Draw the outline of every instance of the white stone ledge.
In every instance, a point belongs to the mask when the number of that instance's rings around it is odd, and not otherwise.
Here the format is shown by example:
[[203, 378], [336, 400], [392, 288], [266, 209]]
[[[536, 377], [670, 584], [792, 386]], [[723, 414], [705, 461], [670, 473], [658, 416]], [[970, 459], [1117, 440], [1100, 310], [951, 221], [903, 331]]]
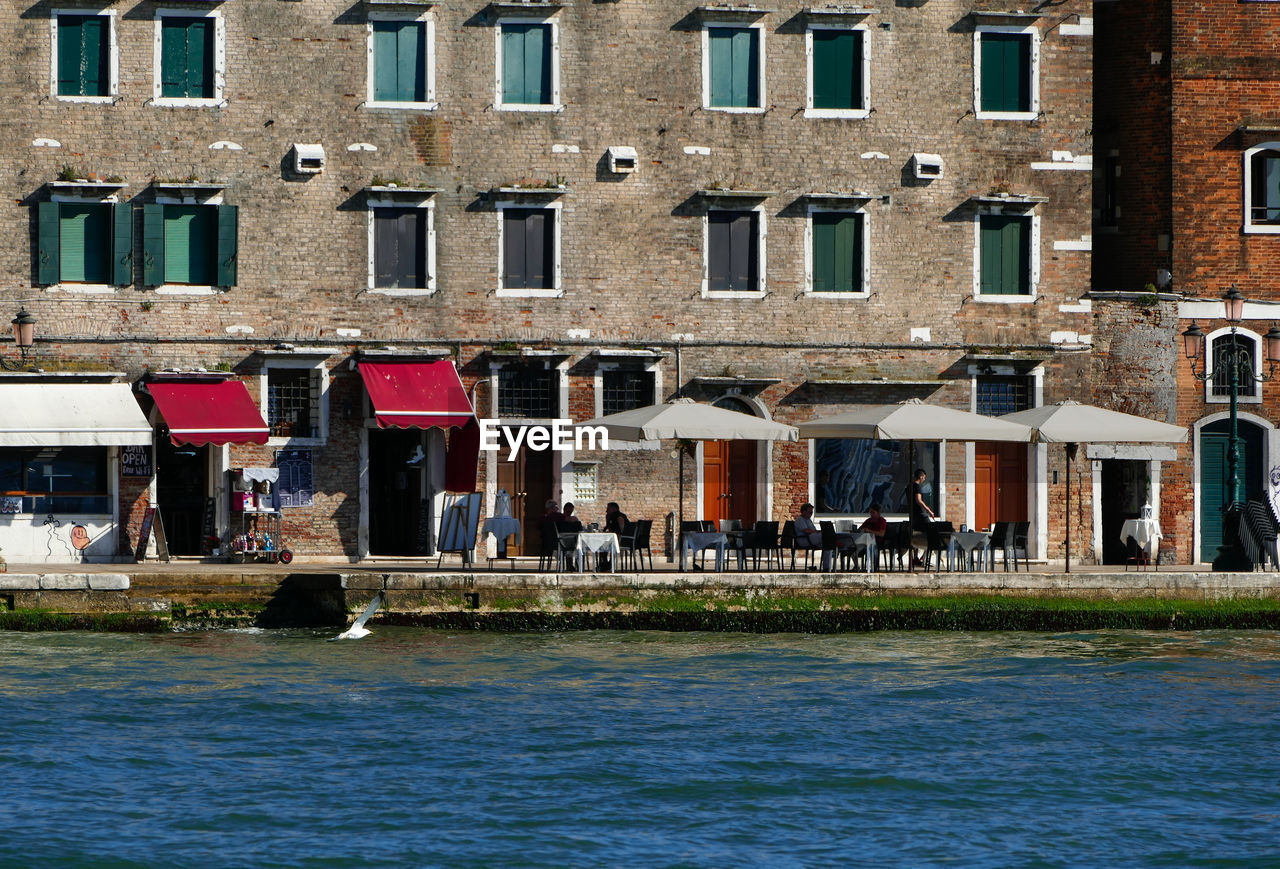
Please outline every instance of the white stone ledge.
[[38, 590], [40, 586], [40, 577], [36, 574], [0, 574], [0, 591]]
[[39, 589], [44, 590], [87, 590], [89, 586], [89, 574], [42, 574], [39, 578]]
[[121, 591], [130, 589], [130, 580], [128, 576], [121, 574], [90, 574], [88, 578], [88, 585], [90, 590], [99, 591]]

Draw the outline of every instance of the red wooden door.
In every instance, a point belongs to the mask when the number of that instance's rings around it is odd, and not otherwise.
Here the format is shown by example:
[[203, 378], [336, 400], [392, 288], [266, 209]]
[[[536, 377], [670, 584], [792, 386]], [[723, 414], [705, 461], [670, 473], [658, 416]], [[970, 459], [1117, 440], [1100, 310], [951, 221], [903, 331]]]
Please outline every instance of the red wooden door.
[[988, 528], [995, 522], [1026, 521], [1028, 517], [1027, 498], [1027, 447], [1021, 444], [1011, 443], [980, 442], [975, 445], [974, 467], [975, 471], [974, 520], [977, 528]]
[[706, 441], [703, 445], [703, 512], [702, 519], [718, 522], [722, 519], [739, 519], [746, 527], [757, 519], [756, 489], [757, 445], [755, 441], [734, 440], [730, 441]]

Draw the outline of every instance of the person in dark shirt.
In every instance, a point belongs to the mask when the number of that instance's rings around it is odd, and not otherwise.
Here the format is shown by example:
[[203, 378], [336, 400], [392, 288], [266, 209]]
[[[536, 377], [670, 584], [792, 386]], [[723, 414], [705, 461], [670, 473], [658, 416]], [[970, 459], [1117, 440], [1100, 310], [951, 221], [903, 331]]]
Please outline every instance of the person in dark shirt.
[[937, 516], [924, 500], [924, 492], [926, 485], [927, 475], [924, 469], [917, 469], [912, 483], [910, 507], [911, 511], [911, 525], [913, 532], [913, 538], [912, 567], [919, 566], [924, 563], [923, 558], [915, 551], [918, 547], [922, 551], [927, 548], [927, 530], [931, 521]]
[[574, 514], [575, 506], [570, 502], [566, 502], [563, 509], [563, 517], [560, 521], [561, 524], [569, 526], [573, 530], [581, 532], [583, 529], [582, 521]]
[[[626, 515], [622, 513], [617, 502], [608, 502], [605, 515], [604, 530], [615, 534], [620, 538], [629, 526], [629, 521]], [[598, 570], [611, 570], [611, 559], [608, 553], [601, 553], [598, 558]]]

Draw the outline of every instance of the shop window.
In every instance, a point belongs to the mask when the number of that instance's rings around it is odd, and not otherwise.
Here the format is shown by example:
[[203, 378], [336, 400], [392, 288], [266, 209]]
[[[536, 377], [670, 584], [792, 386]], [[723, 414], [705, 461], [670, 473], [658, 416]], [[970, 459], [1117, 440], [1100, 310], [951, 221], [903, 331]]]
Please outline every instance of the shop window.
[[975, 111], [979, 119], [1030, 120], [1039, 115], [1038, 81], [1039, 65], [1039, 33], [1034, 28], [980, 27], [975, 31]]
[[498, 63], [497, 102], [500, 109], [545, 110], [559, 108], [558, 33], [555, 22], [515, 20], [504, 20], [498, 26]]
[[762, 255], [761, 232], [762, 223], [760, 211], [710, 210], [706, 218], [706, 288], [708, 292], [761, 292], [761, 261]]
[[1270, 142], [1248, 149], [1245, 153], [1244, 169], [1245, 189], [1245, 212], [1244, 231], [1248, 233], [1280, 233], [1280, 143]]
[[762, 49], [762, 29], [755, 27], [706, 26], [704, 30], [704, 105], [709, 108], [731, 110], [759, 110], [762, 106], [763, 76]]
[[132, 251], [133, 243], [132, 210], [131, 205], [96, 202], [40, 202], [37, 211], [37, 281], [43, 285], [64, 284], [127, 285], [132, 283]]
[[375, 17], [369, 21], [370, 55], [370, 68], [368, 105], [374, 107], [390, 107], [435, 108], [434, 84], [433, 23], [430, 19], [417, 19], [409, 20]]
[[534, 365], [514, 364], [504, 366], [498, 370], [498, 415], [503, 418], [528, 419], [558, 418], [557, 379], [555, 370]]
[[222, 100], [222, 81], [224, 74], [224, 42], [222, 20], [218, 12], [182, 12], [163, 10], [156, 13], [154, 104], [162, 106], [199, 106], [220, 104]]
[[629, 369], [607, 369], [601, 372], [602, 398], [602, 413], [606, 415], [649, 406], [654, 404], [655, 377], [653, 371]]
[[371, 207], [372, 289], [429, 290], [434, 288], [433, 210], [429, 205], [424, 207]]
[[109, 99], [117, 93], [117, 64], [113, 13], [86, 13], [82, 14], [60, 13], [54, 16], [52, 29], [54, 66], [53, 70], [54, 90], [59, 99], [89, 101]]
[[867, 30], [860, 28], [811, 27], [807, 32], [809, 48], [809, 98], [806, 114], [811, 117], [866, 117], [869, 109], [869, 73], [866, 46]]
[[1018, 214], [980, 214], [978, 222], [978, 294], [983, 297], [997, 297], [1030, 298], [1034, 293], [1033, 266], [1032, 255], [1036, 225], [1033, 216]]
[[1032, 408], [1034, 404], [1033, 378], [1025, 376], [1009, 376], [981, 375], [976, 378], [976, 413], [989, 416], [999, 416]]
[[235, 286], [237, 277], [238, 209], [231, 205], [177, 205], [156, 203], [144, 205], [144, 280], [147, 285]]
[[817, 512], [832, 514], [865, 514], [872, 503], [879, 503], [886, 514], [908, 515], [912, 476], [915, 469], [923, 468], [927, 475], [927, 487], [924, 493], [926, 503], [937, 513], [940, 453], [938, 444], [919, 442], [839, 438], [841, 439], [814, 439], [814, 488], [812, 499]]
[[557, 230], [559, 209], [554, 207], [527, 207], [501, 206], [501, 264], [502, 288], [506, 290], [555, 290], [559, 285]]
[[107, 470], [107, 449], [98, 447], [41, 447], [37, 448], [0, 448], [0, 513], [106, 514], [111, 512]]
[[810, 263], [809, 290], [814, 293], [844, 293], [867, 294], [866, 275], [868, 266], [866, 258], [866, 214], [859, 212], [810, 211]]

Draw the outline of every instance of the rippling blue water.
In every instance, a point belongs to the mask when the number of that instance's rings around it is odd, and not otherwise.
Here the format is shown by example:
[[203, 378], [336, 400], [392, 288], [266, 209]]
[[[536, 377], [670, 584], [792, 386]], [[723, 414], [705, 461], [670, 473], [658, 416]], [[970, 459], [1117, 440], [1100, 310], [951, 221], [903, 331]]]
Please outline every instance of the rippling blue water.
[[0, 866], [14, 866], [964, 866], [1280, 866], [1280, 635], [1272, 633], [894, 634], [827, 636], [592, 632], [561, 635], [455, 634], [383, 627], [362, 641], [333, 643], [313, 632], [230, 631], [156, 636], [0, 633]]

